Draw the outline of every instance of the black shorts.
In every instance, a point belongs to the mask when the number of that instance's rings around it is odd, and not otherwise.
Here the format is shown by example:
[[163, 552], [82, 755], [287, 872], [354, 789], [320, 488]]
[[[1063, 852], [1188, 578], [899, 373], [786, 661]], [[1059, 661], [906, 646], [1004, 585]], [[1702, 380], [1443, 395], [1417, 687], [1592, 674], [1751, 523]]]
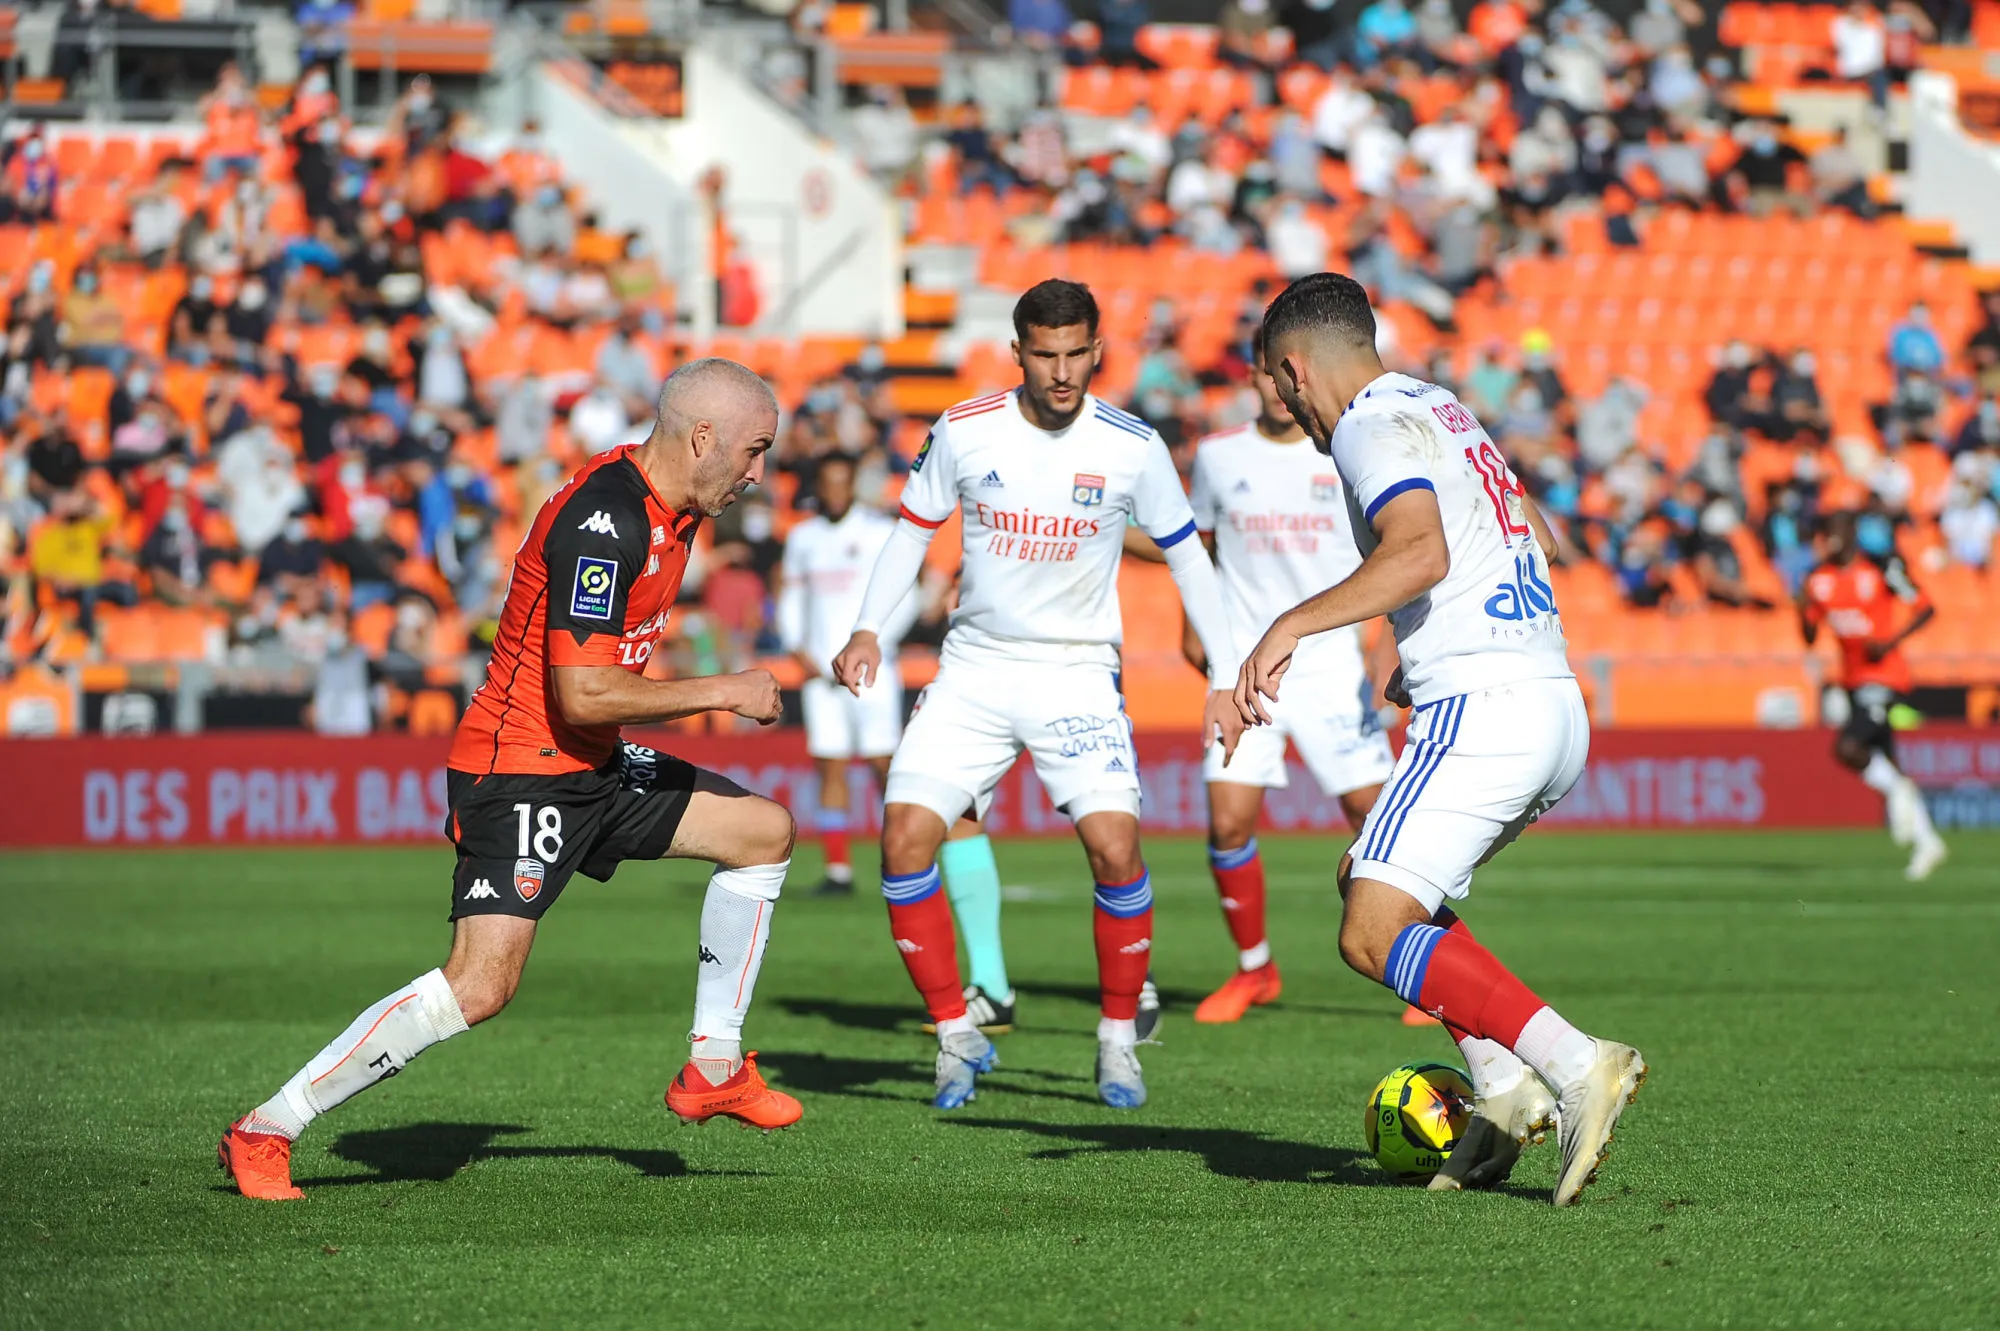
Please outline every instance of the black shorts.
[[1849, 704], [1848, 716], [1841, 728], [1842, 737], [1894, 757], [1895, 741], [1889, 714], [1892, 708], [1907, 701], [1904, 695], [1885, 685], [1870, 684], [1844, 690]]
[[446, 829], [457, 850], [450, 919], [487, 913], [539, 920], [577, 871], [601, 882], [611, 878], [622, 860], [657, 860], [667, 853], [690, 800], [698, 769], [683, 760], [628, 742], [611, 762], [596, 771], [550, 775], [446, 773], [450, 816]]

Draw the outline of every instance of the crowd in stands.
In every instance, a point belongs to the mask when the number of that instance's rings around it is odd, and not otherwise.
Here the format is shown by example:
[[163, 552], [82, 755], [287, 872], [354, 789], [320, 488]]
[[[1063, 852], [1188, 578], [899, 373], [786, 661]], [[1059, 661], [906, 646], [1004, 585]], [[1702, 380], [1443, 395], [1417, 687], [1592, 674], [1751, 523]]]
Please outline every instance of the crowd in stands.
[[[1910, 554], [1919, 572], [1988, 567], [2000, 527], [2000, 293], [1977, 294], [1964, 268], [1914, 251], [1844, 134], [1801, 134], [1747, 98], [1738, 53], [1699, 42], [1703, 11], [1688, 0], [1652, 0], [1623, 26], [1584, 0], [1484, 0], [1470, 8], [1376, 0], [1346, 29], [1320, 0], [1229, 0], [1209, 31], [1150, 26], [1146, 0], [1101, 0], [1085, 24], [1060, 0], [1014, 0], [1015, 39], [1047, 55], [1042, 105], [1001, 127], [974, 105], [927, 108], [891, 88], [867, 89], [847, 117], [859, 159], [904, 200], [911, 242], [974, 245], [986, 284], [1014, 291], [1052, 274], [1084, 278], [1099, 292], [1109, 352], [1098, 390], [1156, 424], [1184, 466], [1204, 432], [1248, 418], [1250, 333], [1286, 279], [1333, 266], [1367, 282], [1382, 312], [1381, 349], [1390, 365], [1453, 386], [1487, 424], [1574, 553], [1567, 577], [1632, 608], [1773, 608], [1791, 600], [1825, 511], [1859, 510], [1868, 548]], [[604, 229], [528, 126], [488, 134], [415, 80], [379, 130], [352, 126], [320, 68], [272, 107], [232, 67], [201, 106], [200, 136], [122, 137], [36, 127], [5, 144], [0, 170], [0, 260], [9, 308], [0, 364], [0, 549], [7, 662], [184, 659], [312, 676], [315, 725], [445, 727], [493, 620], [523, 523], [580, 458], [646, 433], [659, 379], [690, 350], [670, 289], [639, 234]], [[889, 500], [924, 425], [895, 406], [898, 370], [879, 345], [723, 341], [712, 346], [777, 379], [787, 411], [776, 479], [710, 527], [661, 669], [732, 668], [776, 647], [770, 604], [783, 532], [809, 508], [820, 458], [856, 455], [863, 500]], [[1850, 28], [1836, 29], [1823, 74], [1885, 96], [1911, 64], [1898, 33], [1962, 35], [1962, 11], [1897, 2], [1843, 13], [1881, 39], [1879, 60]], [[956, 374], [966, 395], [1011, 383], [1016, 373], [998, 346], [971, 348]], [[950, 593], [943, 574], [931, 583], [930, 632]]]
[[[1878, 554], [1903, 549], [1921, 570], [1989, 563], [1999, 511], [2000, 297], [1979, 297], [1959, 265], [1926, 261], [1885, 214], [1847, 132], [1802, 133], [1744, 90], [1746, 53], [1703, 42], [1704, 10], [1686, 0], [1650, 0], [1624, 25], [1586, 0], [1481, 0], [1465, 13], [1444, 0], [1374, 0], [1348, 28], [1313, 0], [1228, 0], [1212, 31], [1151, 27], [1147, 0], [1105, 0], [1086, 24], [1061, 0], [1015, 0], [1010, 15], [1022, 39], [1052, 55], [1046, 104], [1003, 134], [970, 105], [947, 111], [939, 150], [895, 156], [896, 96], [879, 90], [861, 123], [864, 159], [887, 180], [912, 183], [916, 238], [980, 244], [989, 277], [1009, 286], [1056, 268], [1096, 283], [1113, 310], [1111, 387], [1176, 444], [1244, 416], [1248, 335], [1275, 283], [1331, 266], [1361, 278], [1386, 314], [1381, 348], [1391, 365], [1455, 387], [1488, 425], [1583, 561], [1611, 573], [1622, 600], [1637, 607], [1774, 606], [1788, 602], [1808, 565], [1818, 516], [1833, 507], [1863, 510], [1862, 537]], [[1834, 9], [1823, 61], [1805, 76], [1864, 87], [1878, 106], [1914, 67], [1919, 41], [1965, 38], [1970, 6], [1896, 1]]]

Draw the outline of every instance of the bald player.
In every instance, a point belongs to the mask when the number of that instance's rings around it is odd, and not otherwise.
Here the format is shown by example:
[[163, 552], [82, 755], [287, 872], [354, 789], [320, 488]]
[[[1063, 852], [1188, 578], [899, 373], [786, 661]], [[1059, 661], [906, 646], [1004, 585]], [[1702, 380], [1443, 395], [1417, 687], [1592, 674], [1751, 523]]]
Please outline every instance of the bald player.
[[715, 864], [701, 917], [691, 1055], [666, 1093], [667, 1106], [687, 1122], [725, 1115], [768, 1130], [797, 1121], [799, 1102], [767, 1087], [739, 1044], [795, 835], [784, 808], [674, 757], [621, 740], [621, 726], [663, 723], [709, 711], [731, 712], [769, 725], [781, 716], [778, 685], [766, 670], [682, 680], [650, 680], [643, 672], [667, 624], [699, 522], [719, 514], [762, 477], [779, 418], [773, 392], [755, 373], [729, 360], [703, 358], [680, 367], [665, 383], [649, 438], [597, 456], [544, 504], [519, 551], [485, 680], [459, 724], [447, 763], [448, 833], [458, 854], [451, 895], [452, 945], [446, 961], [370, 1006], [275, 1093], [229, 1128], [219, 1146], [221, 1162], [245, 1197], [284, 1201], [304, 1196], [290, 1181], [290, 1146], [316, 1117], [403, 1070], [422, 1051], [500, 1013], [516, 991], [540, 921], [575, 873], [607, 881], [622, 861], [685, 857]]

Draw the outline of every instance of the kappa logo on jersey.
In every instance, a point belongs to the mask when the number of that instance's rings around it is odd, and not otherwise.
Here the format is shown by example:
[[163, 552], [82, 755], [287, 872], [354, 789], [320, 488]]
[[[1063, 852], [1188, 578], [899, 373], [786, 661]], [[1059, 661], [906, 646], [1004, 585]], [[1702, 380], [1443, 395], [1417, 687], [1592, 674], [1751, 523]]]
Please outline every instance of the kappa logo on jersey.
[[545, 878], [545, 867], [540, 860], [532, 858], [517, 859], [514, 871], [514, 888], [521, 901], [532, 902], [541, 892]]
[[1140, 939], [1133, 943], [1122, 946], [1119, 950], [1120, 954], [1135, 955], [1150, 952], [1150, 939]]
[[614, 560], [587, 556], [579, 558], [569, 611], [574, 617], [607, 620], [613, 618], [613, 605], [618, 565]]
[[1004, 488], [1004, 483], [997, 470], [989, 470], [979, 483], [982, 488]]
[[905, 954], [915, 954], [923, 950], [920, 945], [909, 939], [898, 938], [894, 940], [899, 951]]
[[716, 954], [706, 947], [705, 943], [699, 945], [698, 958], [698, 964], [711, 964], [722, 965], [721, 959]]
[[482, 877], [475, 880], [471, 887], [465, 892], [465, 900], [484, 899], [498, 899], [499, 894], [495, 891], [488, 879]]
[[659, 525], [654, 525], [651, 529], [651, 537], [650, 544], [655, 547], [665, 545], [667, 539], [664, 527]]
[[1339, 475], [1318, 475], [1312, 478], [1311, 493], [1314, 501], [1324, 503], [1338, 501], [1341, 493]]
[[605, 511], [598, 510], [578, 526], [578, 530], [587, 531], [616, 538], [617, 532], [613, 521]]
[[934, 444], [934, 431], [927, 433], [911, 464], [910, 470], [912, 475], [920, 473]]
[[650, 576], [655, 574], [659, 571], [660, 565], [660, 558], [658, 554], [654, 552], [649, 558], [645, 571], [645, 576]]
[[1074, 475], [1072, 498], [1075, 503], [1082, 506], [1095, 506], [1103, 503], [1106, 484], [1104, 476], [1079, 473]]

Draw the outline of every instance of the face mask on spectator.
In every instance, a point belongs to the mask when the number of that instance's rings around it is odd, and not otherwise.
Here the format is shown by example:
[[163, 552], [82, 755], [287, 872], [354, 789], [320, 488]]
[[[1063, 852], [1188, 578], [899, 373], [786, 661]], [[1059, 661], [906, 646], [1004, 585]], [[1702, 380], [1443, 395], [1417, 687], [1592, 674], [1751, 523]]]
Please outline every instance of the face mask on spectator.
[[345, 651], [348, 645], [348, 635], [344, 629], [336, 627], [328, 630], [326, 637], [326, 646], [329, 654], [337, 654]]
[[357, 490], [365, 485], [367, 477], [365, 465], [358, 461], [349, 461], [342, 464], [338, 471], [339, 482], [344, 489]]
[[472, 468], [465, 463], [456, 461], [445, 468], [444, 477], [448, 485], [455, 489], [467, 487], [472, 483], [475, 474]]
[[185, 464], [180, 462], [173, 462], [168, 464], [164, 472], [164, 478], [167, 484], [171, 489], [180, 490], [185, 488], [189, 480], [189, 470]]
[[245, 284], [239, 293], [238, 303], [245, 311], [255, 311], [261, 309], [266, 301], [267, 293], [262, 283], [253, 281]]
[[391, 200], [383, 205], [381, 211], [381, 218], [384, 224], [393, 226], [403, 220], [405, 213], [403, 205], [398, 201]]
[[286, 541], [293, 544], [302, 544], [308, 539], [308, 529], [307, 524], [303, 518], [295, 517], [288, 520], [284, 528], [283, 534]]
[[77, 275], [75, 281], [75, 287], [81, 294], [94, 294], [98, 288], [98, 277], [93, 273], [84, 272]]
[[162, 525], [169, 531], [177, 534], [187, 532], [189, 525], [187, 514], [183, 508], [176, 506], [168, 509], [162, 517]]
[[408, 105], [411, 112], [421, 114], [429, 109], [433, 101], [432, 95], [427, 91], [419, 89], [413, 89], [410, 95]]
[[774, 527], [773, 518], [768, 506], [756, 505], [745, 509], [742, 522], [742, 532], [746, 539], [753, 542], [761, 542], [771, 537]]
[[31, 293], [38, 294], [47, 292], [52, 284], [52, 275], [45, 261], [32, 268], [28, 277], [28, 289]]
[[886, 362], [885, 354], [880, 347], [872, 344], [863, 348], [858, 357], [858, 365], [864, 372], [875, 373], [883, 369]]
[[195, 278], [191, 281], [189, 289], [192, 297], [197, 300], [205, 302], [211, 299], [213, 291], [213, 280], [204, 275]]
[[328, 80], [324, 71], [315, 70], [304, 79], [301, 86], [302, 92], [308, 96], [322, 96], [328, 91]]
[[125, 384], [128, 395], [136, 400], [146, 396], [152, 385], [150, 373], [143, 370], [134, 370], [126, 377]]
[[560, 203], [562, 196], [560, 187], [552, 185], [543, 185], [537, 192], [537, 205], [546, 209], [555, 207]]
[[1793, 358], [1792, 367], [1794, 373], [1803, 378], [1813, 377], [1816, 367], [1815, 359], [1811, 353], [1800, 353]]
[[23, 146], [23, 157], [30, 162], [38, 161], [42, 157], [45, 150], [42, 141], [37, 138], [31, 138]]

